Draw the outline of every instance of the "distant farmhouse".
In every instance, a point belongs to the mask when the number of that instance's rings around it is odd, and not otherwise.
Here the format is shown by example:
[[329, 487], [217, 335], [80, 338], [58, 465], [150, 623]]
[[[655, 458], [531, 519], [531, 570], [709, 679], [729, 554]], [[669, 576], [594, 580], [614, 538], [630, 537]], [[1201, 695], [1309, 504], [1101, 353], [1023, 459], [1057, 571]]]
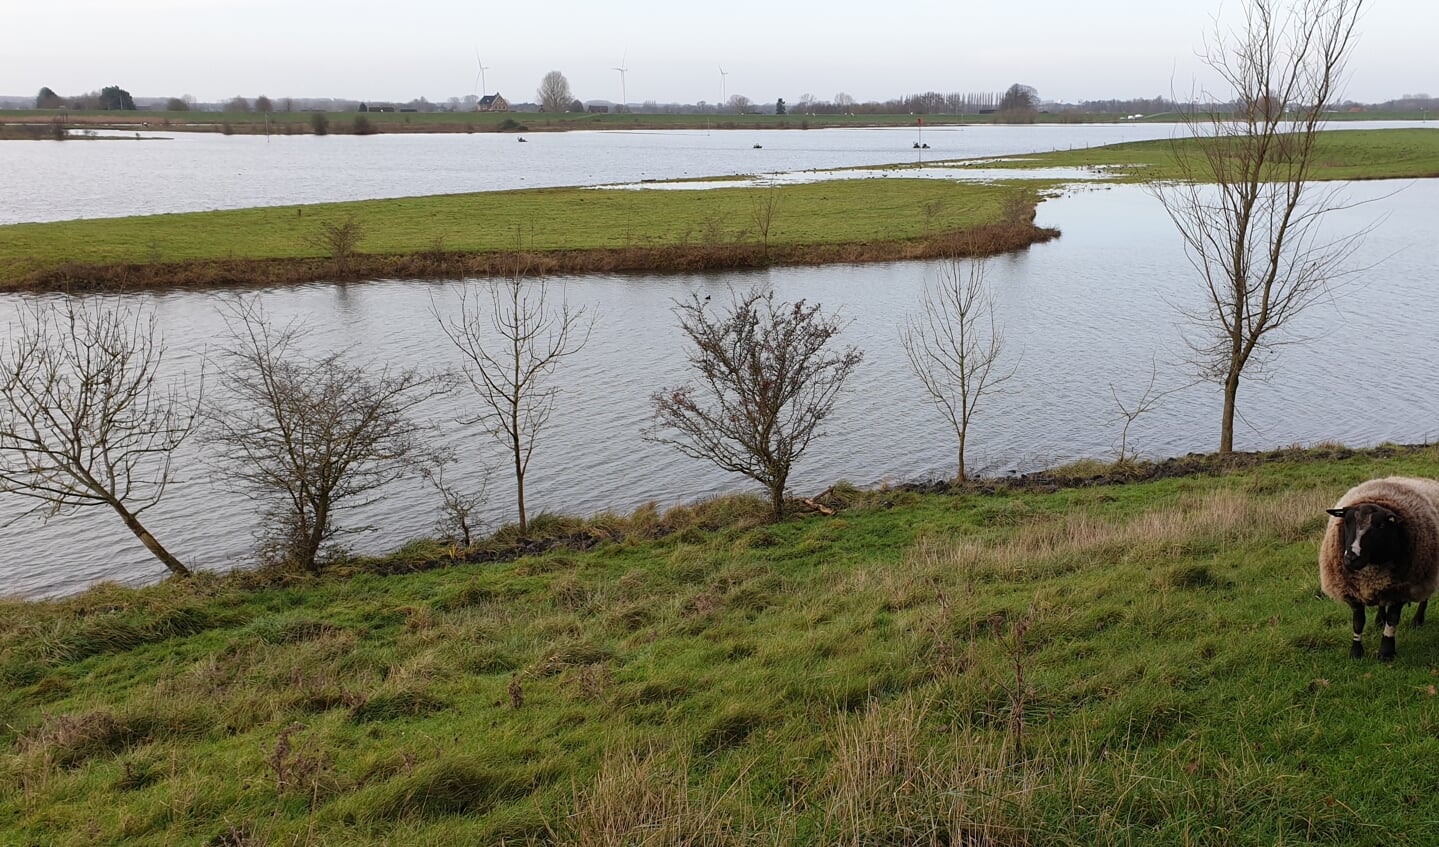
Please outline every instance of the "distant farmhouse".
[[510, 104], [498, 93], [492, 95], [488, 95], [481, 97], [476, 106], [476, 111], [483, 112], [506, 112], [510, 111]]

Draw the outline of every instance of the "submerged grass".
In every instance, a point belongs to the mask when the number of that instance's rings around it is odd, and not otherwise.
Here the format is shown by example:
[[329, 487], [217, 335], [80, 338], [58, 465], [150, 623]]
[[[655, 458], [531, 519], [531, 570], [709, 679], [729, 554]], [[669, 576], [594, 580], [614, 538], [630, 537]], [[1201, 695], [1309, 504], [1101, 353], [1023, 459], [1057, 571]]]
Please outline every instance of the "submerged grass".
[[1347, 660], [1347, 612], [1317, 594], [1315, 557], [1326, 506], [1357, 480], [1390, 473], [1439, 475], [1439, 448], [1296, 456], [1188, 477], [1070, 488], [940, 494], [841, 491], [848, 505], [836, 516], [758, 523], [763, 503], [717, 501], [681, 510], [552, 522], [556, 538], [588, 534], [587, 549], [561, 548], [504, 562], [404, 572], [449, 560], [438, 544], [289, 588], [254, 578], [209, 576], [137, 590], [103, 587], [66, 600], [0, 605], [0, 663], [11, 674], [0, 688], [0, 843], [923, 845], [1432, 843], [1439, 833], [1439, 796], [1426, 763], [1439, 751], [1439, 634], [1404, 627], [1395, 664]]

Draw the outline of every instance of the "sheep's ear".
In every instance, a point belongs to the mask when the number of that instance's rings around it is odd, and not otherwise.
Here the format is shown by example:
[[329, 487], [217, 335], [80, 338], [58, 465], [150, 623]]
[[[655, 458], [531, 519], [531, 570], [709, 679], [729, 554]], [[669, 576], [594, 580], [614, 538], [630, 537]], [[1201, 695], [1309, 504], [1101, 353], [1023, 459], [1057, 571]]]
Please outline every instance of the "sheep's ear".
[[1342, 508], [1332, 508], [1324, 511], [1333, 517], [1344, 518], [1346, 510]]

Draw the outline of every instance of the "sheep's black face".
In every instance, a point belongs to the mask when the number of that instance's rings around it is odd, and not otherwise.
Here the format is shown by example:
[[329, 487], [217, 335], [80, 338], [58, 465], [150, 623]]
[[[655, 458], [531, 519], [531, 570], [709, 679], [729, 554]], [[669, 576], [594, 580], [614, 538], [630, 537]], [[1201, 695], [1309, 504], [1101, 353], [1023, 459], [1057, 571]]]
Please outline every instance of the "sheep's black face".
[[1353, 572], [1372, 564], [1384, 564], [1398, 559], [1407, 543], [1403, 518], [1395, 512], [1379, 505], [1366, 503], [1339, 509], [1325, 510], [1331, 515], [1343, 520], [1343, 559], [1345, 567]]

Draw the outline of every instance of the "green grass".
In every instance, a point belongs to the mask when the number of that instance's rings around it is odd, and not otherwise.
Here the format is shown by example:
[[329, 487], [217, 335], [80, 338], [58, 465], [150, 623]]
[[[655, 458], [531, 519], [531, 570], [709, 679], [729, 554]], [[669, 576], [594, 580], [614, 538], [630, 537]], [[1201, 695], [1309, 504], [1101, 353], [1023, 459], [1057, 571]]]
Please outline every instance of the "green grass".
[[[515, 249], [517, 237], [527, 251], [720, 244], [755, 241], [754, 205], [770, 188], [633, 191], [566, 188], [481, 193], [139, 217], [0, 226], [0, 285], [13, 284], [36, 270], [69, 263], [118, 264], [243, 259], [279, 259], [328, 256], [317, 238], [323, 223], [355, 219], [364, 229], [361, 253], [406, 254], [430, 251], [490, 252]], [[1019, 193], [1033, 201], [1033, 188], [959, 184], [947, 181], [893, 178], [819, 183], [784, 187], [770, 234], [771, 245], [848, 243], [908, 238], [1000, 220], [1006, 198]]]
[[[1313, 178], [1328, 180], [1406, 178], [1426, 178], [1439, 176], [1439, 127], [1429, 129], [1334, 130], [1321, 133]], [[1050, 167], [1114, 167], [1116, 179], [1133, 182], [1178, 178], [1183, 175], [1175, 168], [1175, 155], [1192, 155], [1197, 151], [1196, 140], [1184, 139], [1176, 145], [1167, 140], [1138, 142], [1086, 149], [1021, 156], [995, 166], [1017, 168]]]
[[[598, 548], [392, 576], [370, 571], [410, 567], [441, 548], [422, 544], [348, 575], [256, 588], [261, 579], [208, 577], [138, 590], [104, 587], [65, 601], [0, 605], [0, 844], [961, 844], [1431, 844], [1438, 837], [1439, 629], [1401, 627], [1397, 662], [1348, 661], [1348, 611], [1317, 595], [1316, 551], [1326, 507], [1353, 482], [1388, 473], [1439, 475], [1439, 449], [1273, 460], [1227, 473], [1106, 487], [952, 496], [846, 491], [850, 504], [836, 518], [806, 517], [766, 526], [758, 501], [731, 500], [663, 518], [651, 510], [593, 521]], [[696, 514], [727, 516], [707, 530]]]

